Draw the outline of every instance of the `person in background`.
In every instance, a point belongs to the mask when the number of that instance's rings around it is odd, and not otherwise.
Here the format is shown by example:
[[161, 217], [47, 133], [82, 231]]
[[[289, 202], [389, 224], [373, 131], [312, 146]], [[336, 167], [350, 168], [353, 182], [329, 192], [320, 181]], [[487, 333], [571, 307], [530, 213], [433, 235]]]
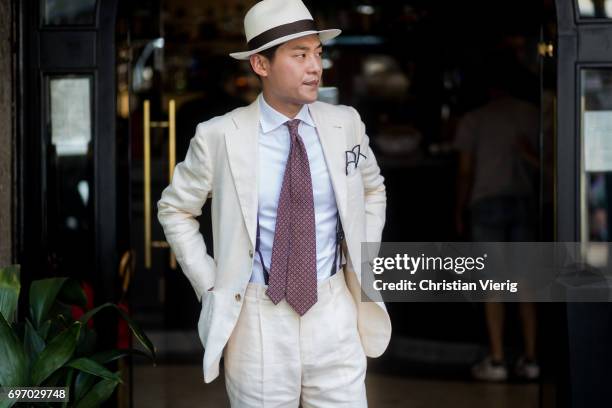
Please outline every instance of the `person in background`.
[[[469, 233], [473, 241], [488, 242], [504, 242], [508, 241], [525, 242], [534, 241], [536, 236], [534, 217], [536, 178], [533, 164], [539, 132], [539, 111], [534, 105], [510, 95], [513, 62], [498, 56], [489, 67], [487, 85], [489, 100], [485, 105], [466, 114], [458, 124], [454, 145], [459, 153], [459, 164], [457, 185], [456, 228], [460, 236]], [[503, 381], [509, 377], [504, 351], [504, 325], [505, 307], [503, 303], [487, 302], [484, 306], [490, 349], [489, 355], [472, 367], [472, 375], [478, 380]], [[533, 303], [522, 302], [519, 306], [524, 348], [523, 354], [515, 364], [514, 371], [518, 377], [529, 380], [538, 379], [540, 370], [536, 358], [536, 309]], [[465, 218], [469, 219], [469, 228], [465, 228]]]

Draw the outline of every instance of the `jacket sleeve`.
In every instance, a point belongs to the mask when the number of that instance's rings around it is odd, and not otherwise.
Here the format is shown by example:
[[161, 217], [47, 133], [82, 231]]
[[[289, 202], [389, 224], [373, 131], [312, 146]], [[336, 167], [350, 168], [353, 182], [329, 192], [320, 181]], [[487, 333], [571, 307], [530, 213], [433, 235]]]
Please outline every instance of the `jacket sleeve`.
[[386, 189], [384, 183], [384, 178], [381, 174], [375, 157], [369, 143], [369, 139], [366, 133], [365, 126], [356, 110], [351, 108], [355, 116], [358, 142], [360, 145], [360, 151], [366, 156], [358, 166], [361, 172], [364, 187], [365, 209], [366, 233], [366, 242], [376, 243], [380, 243], [386, 216]]
[[158, 203], [158, 219], [163, 228], [167, 241], [174, 252], [183, 272], [190, 282], [200, 302], [203, 292], [214, 285], [216, 267], [213, 258], [207, 254], [206, 246], [202, 235], [199, 230], [200, 225], [196, 218], [201, 214], [203, 205], [212, 192], [213, 170], [206, 132], [205, 122], [197, 126], [195, 135], [191, 140], [185, 159], [176, 165], [170, 185], [165, 188]]

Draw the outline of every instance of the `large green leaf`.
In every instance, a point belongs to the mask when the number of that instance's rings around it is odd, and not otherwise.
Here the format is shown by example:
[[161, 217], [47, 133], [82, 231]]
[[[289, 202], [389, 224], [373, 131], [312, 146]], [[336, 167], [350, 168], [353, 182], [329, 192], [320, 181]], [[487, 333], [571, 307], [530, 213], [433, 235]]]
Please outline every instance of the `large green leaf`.
[[[66, 377], [66, 380], [63, 386], [68, 388], [69, 392], [67, 393], [70, 394], [70, 391], [76, 370], [70, 368]], [[66, 408], [68, 406], [69, 402], [69, 397], [67, 400], [62, 403], [62, 408]]]
[[75, 352], [75, 356], [88, 356], [95, 352], [97, 343], [97, 335], [95, 331], [87, 327], [87, 325], [83, 325], [81, 333], [78, 340], [77, 347]]
[[62, 323], [65, 327], [71, 324], [74, 320], [72, 316], [72, 306], [63, 302], [56, 298], [56, 300], [50, 308], [47, 313], [47, 319], [55, 320]]
[[29, 365], [30, 366], [36, 361], [39, 355], [45, 347], [45, 343], [38, 333], [33, 327], [30, 321], [26, 318], [24, 337], [23, 341], [24, 345], [25, 352], [28, 357]]
[[42, 385], [46, 387], [55, 387], [64, 386], [68, 374], [70, 370], [74, 370], [75, 369], [65, 367], [61, 367], [56, 370], [50, 375], [45, 379]]
[[66, 280], [61, 289], [58, 295], [58, 299], [62, 300], [65, 304], [76, 305], [85, 308], [87, 305], [87, 299], [86, 295], [84, 291], [77, 280], [71, 278]]
[[131, 355], [139, 355], [150, 358], [150, 355], [140, 350], [132, 349], [114, 349], [116, 350], [111, 350], [99, 352], [94, 354], [90, 356], [91, 359], [101, 364], [105, 364], [118, 359], [124, 357]]
[[7, 322], [11, 323], [15, 321], [18, 299], [20, 291], [20, 270], [19, 265], [11, 265], [0, 269], [0, 314], [2, 314]]
[[81, 322], [75, 322], [71, 327], [65, 330], [52, 339], [44, 350], [40, 354], [32, 368], [32, 379], [33, 385], [38, 386], [55, 371], [64, 365], [72, 356], [75, 350], [79, 333], [81, 328]]
[[155, 352], [153, 344], [140, 327], [120, 308], [116, 304], [110, 303], [105, 303], [95, 308], [90, 310], [82, 316], [79, 320], [84, 324], [93, 316], [100, 311], [106, 308], [113, 308], [119, 312], [122, 317], [127, 323], [135, 337], [136, 337], [153, 359], [155, 358]]
[[48, 343], [50, 339], [55, 337], [64, 331], [74, 323], [74, 319], [69, 321], [62, 316], [55, 316], [49, 313], [49, 317], [54, 316], [54, 317], [46, 321], [40, 326], [39, 332], [40, 334], [49, 322], [45, 341]]
[[1, 401], [0, 402], [0, 408], [9, 408], [13, 406], [18, 401], [14, 400], [3, 400]]
[[109, 370], [97, 362], [93, 360], [88, 358], [83, 357], [71, 361], [67, 365], [74, 368], [79, 370], [102, 378], [114, 380], [122, 382], [121, 378], [117, 376]]
[[52, 323], [51, 320], [46, 320], [48, 321], [43, 322], [43, 324], [39, 326], [38, 331], [39, 334], [43, 340], [46, 340]]
[[89, 391], [98, 379], [99, 378], [95, 376], [84, 372], [79, 372], [76, 378], [73, 397], [73, 401], [77, 401], [81, 400], [88, 390]]
[[75, 408], [83, 408], [98, 407], [103, 402], [107, 400], [112, 394], [118, 383], [117, 381], [107, 379], [103, 379], [92, 387], [90, 391], [75, 405]]
[[49, 311], [53, 305], [60, 290], [68, 278], [50, 278], [33, 281], [30, 288], [30, 309], [33, 322], [36, 328], [40, 327], [41, 323], [46, 319]]
[[30, 385], [28, 381], [27, 370], [27, 359], [23, 347], [21, 343], [4, 317], [0, 313], [0, 385], [5, 386], [26, 386]]

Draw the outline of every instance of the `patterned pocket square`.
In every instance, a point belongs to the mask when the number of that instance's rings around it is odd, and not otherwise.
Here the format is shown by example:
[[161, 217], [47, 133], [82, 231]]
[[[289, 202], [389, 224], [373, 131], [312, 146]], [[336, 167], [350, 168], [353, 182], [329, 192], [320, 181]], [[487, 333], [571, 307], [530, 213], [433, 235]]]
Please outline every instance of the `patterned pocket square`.
[[346, 175], [350, 174], [349, 173], [349, 169], [351, 168], [351, 164], [353, 165], [353, 169], [357, 168], [360, 158], [363, 157], [364, 159], [368, 159], [365, 155], [360, 152], [360, 146], [361, 145], [357, 144], [350, 150], [345, 151], [346, 169]]

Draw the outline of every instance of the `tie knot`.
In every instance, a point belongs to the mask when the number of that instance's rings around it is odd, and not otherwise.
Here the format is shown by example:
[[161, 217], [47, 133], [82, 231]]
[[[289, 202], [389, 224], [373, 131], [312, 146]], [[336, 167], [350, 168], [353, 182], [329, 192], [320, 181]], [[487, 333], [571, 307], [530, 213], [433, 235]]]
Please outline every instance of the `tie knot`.
[[298, 128], [300, 121], [300, 119], [296, 119], [288, 121], [285, 123], [289, 130], [290, 134], [297, 134]]

